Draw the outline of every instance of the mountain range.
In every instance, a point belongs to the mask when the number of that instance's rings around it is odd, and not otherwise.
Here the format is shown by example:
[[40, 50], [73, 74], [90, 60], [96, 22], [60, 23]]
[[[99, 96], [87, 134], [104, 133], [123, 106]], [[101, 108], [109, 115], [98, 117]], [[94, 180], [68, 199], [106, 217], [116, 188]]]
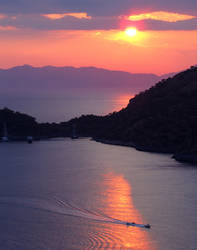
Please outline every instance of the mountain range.
[[67, 120], [85, 114], [92, 114], [103, 115], [116, 110], [117, 111], [124, 107], [129, 99], [137, 93], [146, 89], [153, 85], [165, 76], [159, 76], [152, 74], [133, 74], [121, 71], [114, 71], [91, 67], [83, 67], [79, 68], [69, 67], [57, 67], [51, 66], [39, 67], [35, 67], [28, 65], [24, 65], [6, 69], [0, 69], [0, 107], [7, 107], [11, 109], [18, 110], [36, 117], [40, 121], [57, 121]]
[[130, 89], [132, 92], [137, 93], [141, 91], [150, 87], [158, 81], [162, 79], [170, 76], [175, 73], [171, 73], [167, 75], [159, 76], [152, 74], [134, 74], [126, 72], [120, 71], [113, 71], [99, 68], [89, 67], [73, 68], [75, 67], [56, 67], [52, 66], [38, 67], [33, 67], [29, 65], [22, 65], [24, 66], [19, 66], [8, 69], [0, 69], [0, 92], [6, 94], [26, 94], [43, 93], [60, 92], [65, 91], [69, 88], [111, 88]]

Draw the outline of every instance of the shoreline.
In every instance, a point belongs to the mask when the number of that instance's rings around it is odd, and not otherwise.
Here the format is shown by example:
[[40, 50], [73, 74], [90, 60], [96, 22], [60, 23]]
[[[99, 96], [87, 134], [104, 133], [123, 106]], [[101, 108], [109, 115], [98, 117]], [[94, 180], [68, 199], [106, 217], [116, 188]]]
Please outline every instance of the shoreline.
[[193, 153], [178, 153], [176, 154], [172, 152], [166, 150], [160, 151], [153, 148], [149, 148], [144, 146], [140, 146], [135, 144], [131, 142], [125, 143], [127, 142], [108, 140], [104, 139], [92, 138], [92, 140], [105, 144], [119, 146], [131, 147], [137, 149], [135, 150], [152, 153], [170, 154], [171, 154], [171, 158], [172, 158], [177, 161], [180, 162], [184, 163], [197, 164], [197, 154]]
[[[113, 140], [101, 139], [88, 136], [83, 136], [76, 139], [88, 138], [92, 138], [90, 139], [100, 143], [117, 146], [131, 147], [134, 148], [139, 151], [153, 153], [168, 154], [172, 156], [170, 157], [177, 161], [183, 163], [188, 163], [193, 165], [197, 165], [197, 153], [187, 152], [179, 153], [175, 153], [171, 151], [167, 150], [159, 150], [155, 148], [151, 147], [142, 146], [135, 144], [131, 142], [125, 142], [118, 140]], [[37, 141], [43, 141], [52, 139], [56, 138], [60, 138], [60, 137], [43, 137], [41, 138], [34, 138], [32, 141], [32, 142]], [[29, 142], [25, 139], [20, 138], [12, 138], [12, 139], [7, 142]], [[62, 138], [71, 138], [67, 136], [63, 137], [61, 137]], [[0, 140], [0, 143], [4, 143], [4, 142]]]
[[171, 154], [173, 155], [173, 152], [172, 151], [164, 150], [159, 150], [155, 148], [151, 147], [142, 146], [135, 144], [131, 142], [125, 142], [117, 140], [108, 140], [104, 139], [92, 138], [94, 141], [106, 144], [113, 145], [124, 146], [128, 147], [132, 147], [139, 151], [148, 152], [156, 153]]

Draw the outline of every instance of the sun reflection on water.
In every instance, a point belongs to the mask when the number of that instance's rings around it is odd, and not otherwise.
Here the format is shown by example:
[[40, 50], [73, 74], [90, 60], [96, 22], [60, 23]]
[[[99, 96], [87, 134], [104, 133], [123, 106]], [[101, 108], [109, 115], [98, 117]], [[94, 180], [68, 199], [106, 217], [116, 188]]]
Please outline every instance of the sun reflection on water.
[[[104, 176], [104, 180], [103, 185], [106, 187], [105, 200], [104, 202], [106, 206], [104, 209], [104, 213], [114, 218], [125, 221], [140, 223], [147, 223], [143, 219], [139, 212], [135, 207], [133, 203], [132, 197], [131, 186], [123, 176], [111, 173]], [[145, 229], [134, 227], [128, 227], [125, 225], [114, 225], [110, 224], [105, 226], [105, 231], [108, 231], [109, 235], [113, 235], [113, 240], [115, 240], [115, 248], [128, 249], [135, 249], [144, 250], [155, 249], [155, 248], [150, 236], [150, 232]], [[112, 245], [114, 246], [114, 241]]]

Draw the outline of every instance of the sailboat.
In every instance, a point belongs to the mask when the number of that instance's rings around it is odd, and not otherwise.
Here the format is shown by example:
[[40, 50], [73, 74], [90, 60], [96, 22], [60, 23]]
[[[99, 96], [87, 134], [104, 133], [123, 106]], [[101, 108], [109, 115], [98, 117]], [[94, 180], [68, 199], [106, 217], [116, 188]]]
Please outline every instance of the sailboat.
[[4, 122], [3, 127], [3, 134], [2, 141], [4, 142], [8, 142], [8, 137], [7, 126], [6, 122]]
[[73, 124], [72, 129], [72, 134], [71, 138], [74, 139], [78, 139], [78, 137], [76, 133], [76, 124]]
[[33, 137], [31, 136], [27, 136], [27, 141], [30, 145], [33, 141]]

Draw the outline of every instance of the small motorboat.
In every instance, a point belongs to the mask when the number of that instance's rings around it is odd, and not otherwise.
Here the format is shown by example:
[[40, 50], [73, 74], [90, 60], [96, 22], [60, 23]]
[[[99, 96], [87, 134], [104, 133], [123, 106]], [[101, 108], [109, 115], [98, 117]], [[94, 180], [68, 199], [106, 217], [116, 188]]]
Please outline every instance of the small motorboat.
[[134, 222], [126, 222], [126, 225], [129, 226], [134, 226], [144, 228], [150, 229], [151, 227], [151, 225], [149, 224], [144, 224], [146, 225], [142, 224], [137, 224]]

